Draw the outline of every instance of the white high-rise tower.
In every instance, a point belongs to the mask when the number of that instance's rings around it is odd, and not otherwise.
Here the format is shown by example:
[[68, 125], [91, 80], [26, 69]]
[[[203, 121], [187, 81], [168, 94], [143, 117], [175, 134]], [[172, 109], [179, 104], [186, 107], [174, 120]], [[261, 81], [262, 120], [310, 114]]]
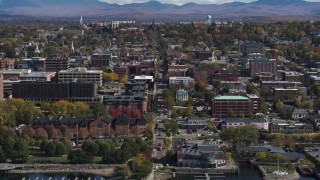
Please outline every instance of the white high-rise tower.
[[207, 22], [209, 26], [212, 24], [212, 16], [210, 15], [208, 15], [208, 19]]
[[80, 20], [80, 25], [83, 26], [83, 19], [81, 15]]
[[73, 54], [75, 50], [74, 45], [72, 40], [71, 47], [72, 52]]

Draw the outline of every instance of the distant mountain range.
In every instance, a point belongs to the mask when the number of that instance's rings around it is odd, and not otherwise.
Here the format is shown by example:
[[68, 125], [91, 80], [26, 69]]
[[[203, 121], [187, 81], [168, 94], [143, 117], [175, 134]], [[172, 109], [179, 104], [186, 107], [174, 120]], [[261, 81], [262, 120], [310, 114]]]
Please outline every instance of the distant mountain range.
[[156, 19], [160, 17], [170, 19], [191, 19], [194, 17], [204, 16], [210, 14], [214, 18], [260, 17], [283, 16], [316, 16], [320, 15], [320, 2], [308, 2], [301, 0], [260, 0], [249, 3], [236, 2], [221, 4], [204, 4], [188, 3], [180, 6], [173, 4], [164, 4], [157, 1], [152, 1], [144, 3], [136, 3], [121, 5], [108, 3], [95, 0], [0, 0], [0, 13], [4, 15], [17, 15], [43, 17], [75, 17], [79, 16], [92, 17], [103, 17], [128, 19]]

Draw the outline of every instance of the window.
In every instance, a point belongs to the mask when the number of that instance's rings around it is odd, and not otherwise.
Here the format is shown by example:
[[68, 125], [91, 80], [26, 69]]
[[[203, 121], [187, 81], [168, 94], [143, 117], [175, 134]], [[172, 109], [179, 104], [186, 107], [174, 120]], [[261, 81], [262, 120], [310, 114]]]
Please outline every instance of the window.
[[102, 128], [102, 123], [98, 123], [97, 126], [97, 128]]

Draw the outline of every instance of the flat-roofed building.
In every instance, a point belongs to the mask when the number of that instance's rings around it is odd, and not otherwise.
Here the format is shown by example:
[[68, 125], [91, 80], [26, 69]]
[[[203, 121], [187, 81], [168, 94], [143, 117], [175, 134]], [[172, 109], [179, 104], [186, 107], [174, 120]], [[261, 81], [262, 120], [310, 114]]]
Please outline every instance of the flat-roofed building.
[[298, 86], [302, 84], [301, 82], [297, 82], [281, 81], [261, 81], [260, 84], [260, 90], [262, 95], [271, 95], [272, 93], [272, 89], [275, 88], [283, 88], [294, 87]]
[[305, 123], [270, 123], [269, 126], [269, 130], [271, 134], [309, 134], [314, 132], [313, 126], [311, 124]]
[[93, 55], [92, 53], [91, 62], [91, 67], [94, 67], [100, 69], [107, 68], [109, 66], [113, 65], [112, 57], [112, 53], [94, 53]]
[[258, 73], [265, 72], [263, 73], [277, 74], [277, 64], [276, 60], [272, 59], [268, 59], [270, 60], [253, 60], [249, 62], [250, 75], [253, 76]]
[[20, 76], [24, 74], [27, 74], [31, 73], [31, 69], [8, 69], [6, 70], [1, 70], [0, 73], [4, 81], [5, 80], [20, 80]]
[[298, 96], [299, 92], [300, 91], [296, 88], [275, 88], [271, 89], [273, 90], [273, 98], [274, 102], [282, 101], [293, 100], [294, 98], [294, 97]]
[[260, 97], [254, 94], [247, 94], [246, 96], [252, 101], [253, 105], [253, 107], [254, 113], [258, 113], [260, 109]]
[[220, 124], [221, 129], [223, 129], [233, 127], [241, 127], [247, 125], [254, 125], [259, 129], [268, 130], [269, 126], [269, 122], [266, 121], [268, 120], [262, 119], [224, 119]]
[[[43, 82], [21, 82], [12, 84], [12, 94], [13, 98], [19, 98], [33, 101], [39, 104], [44, 101], [50, 102], [62, 100], [73, 101], [89, 102], [91, 100], [96, 101], [95, 97], [97, 97], [97, 87], [95, 83], [65, 83]], [[103, 100], [100, 98], [100, 102]]]
[[69, 68], [70, 64], [69, 63], [70, 59], [69, 55], [65, 54], [52, 54], [46, 59], [45, 64], [45, 70], [49, 72], [56, 72], [61, 70], [65, 70]]
[[93, 82], [97, 84], [98, 86], [102, 86], [102, 71], [100, 70], [87, 70], [87, 68], [71, 68], [67, 70], [63, 70], [58, 73], [58, 78], [60, 82]]
[[30, 72], [32, 73], [24, 74], [20, 75], [20, 80], [23, 81], [50, 81], [55, 77], [56, 73], [57, 72]]
[[183, 129], [202, 129], [207, 127], [208, 123], [209, 122], [205, 119], [200, 118], [196, 118], [188, 117], [190, 118], [185, 118], [185, 119], [178, 122], [179, 127]]
[[248, 97], [242, 96], [217, 96], [212, 99], [212, 116], [215, 118], [223, 118], [235, 116], [241, 116], [239, 115], [247, 116], [252, 113], [253, 113], [253, 103]]
[[169, 77], [169, 85], [176, 85], [183, 86], [189, 88], [193, 87], [194, 85], [194, 79], [190, 77]]

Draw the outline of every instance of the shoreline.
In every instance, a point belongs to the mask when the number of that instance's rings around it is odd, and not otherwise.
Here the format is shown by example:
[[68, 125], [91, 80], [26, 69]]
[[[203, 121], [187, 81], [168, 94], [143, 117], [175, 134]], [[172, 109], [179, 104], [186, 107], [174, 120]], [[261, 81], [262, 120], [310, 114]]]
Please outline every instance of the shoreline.
[[67, 164], [69, 165], [36, 165], [32, 166], [28, 165], [18, 169], [11, 170], [6, 174], [30, 174], [37, 173], [41, 174], [60, 173], [80, 173], [96, 175], [105, 176], [112, 176], [114, 172], [114, 171], [117, 166], [108, 166], [86, 165], [71, 165]]

